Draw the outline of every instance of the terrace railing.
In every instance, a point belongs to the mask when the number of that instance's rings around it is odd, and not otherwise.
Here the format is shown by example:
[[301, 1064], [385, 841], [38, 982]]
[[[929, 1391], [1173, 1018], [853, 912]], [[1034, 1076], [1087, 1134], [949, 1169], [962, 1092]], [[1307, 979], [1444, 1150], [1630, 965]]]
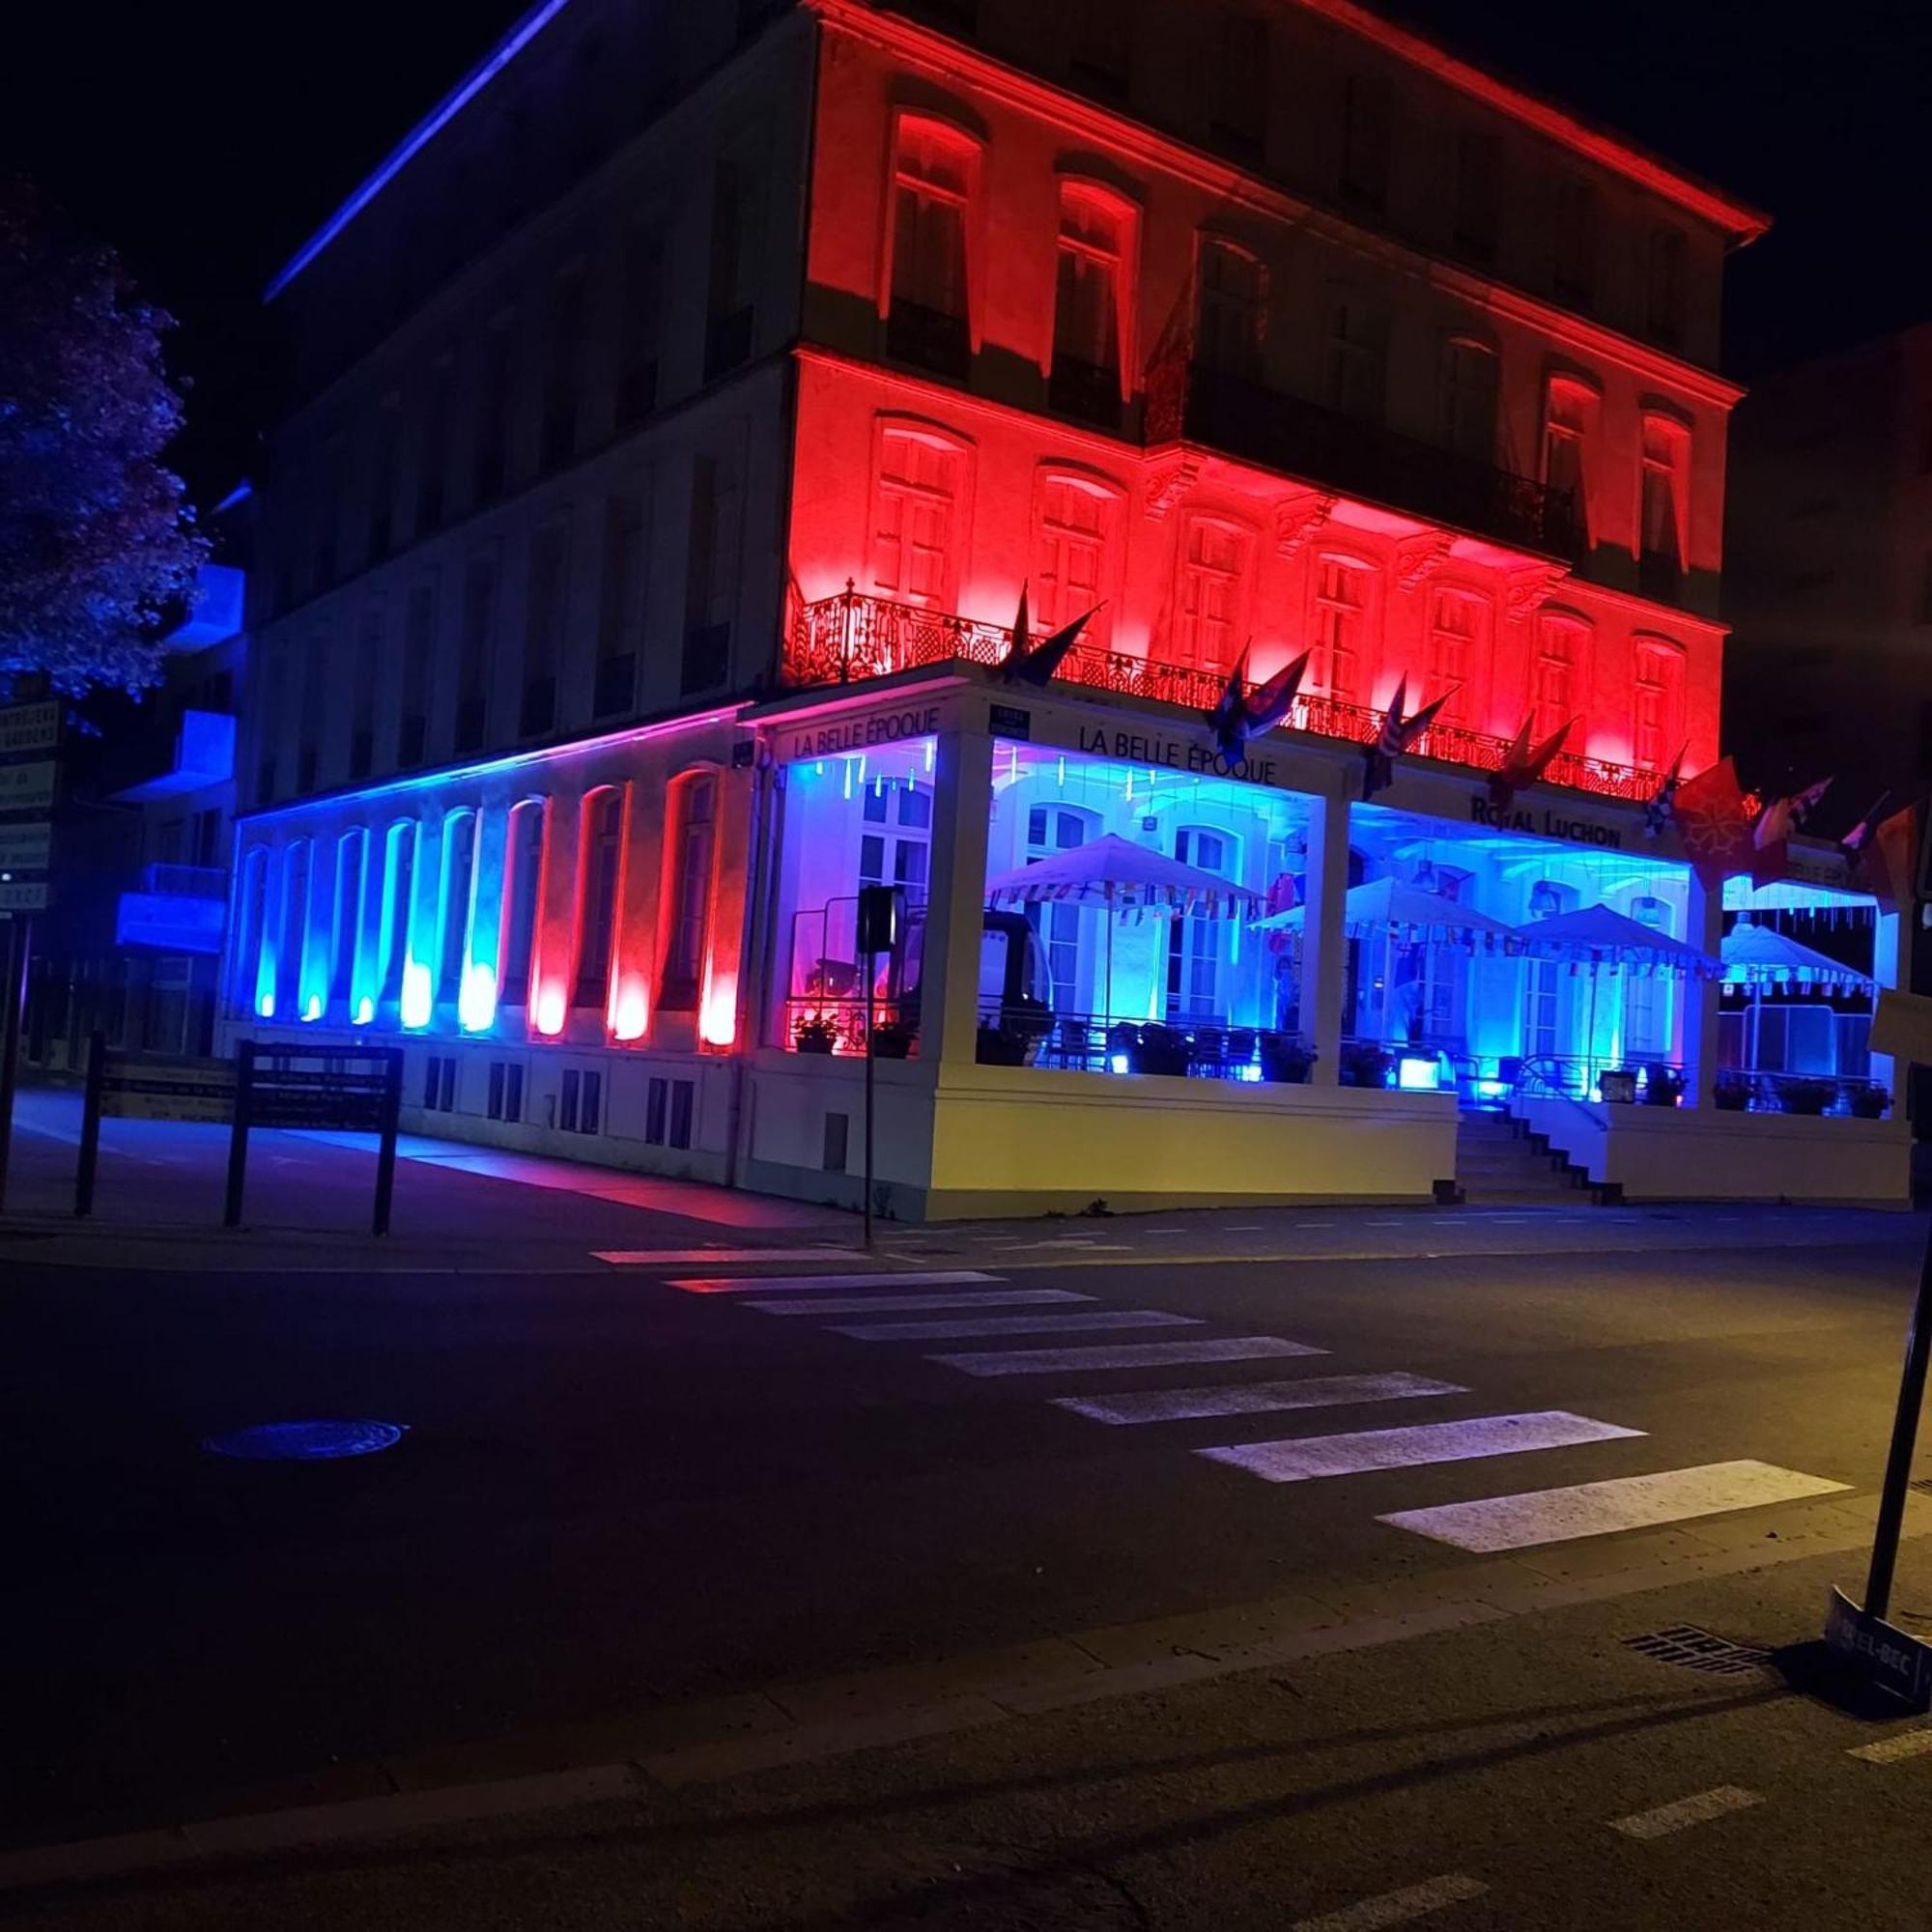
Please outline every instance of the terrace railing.
[[[794, 689], [845, 684], [960, 660], [989, 666], [1000, 664], [1012, 645], [1011, 628], [859, 593], [849, 582], [845, 591], [825, 599], [792, 602], [784, 663], [786, 683]], [[1152, 699], [1202, 712], [1211, 710], [1226, 688], [1226, 672], [1096, 648], [1078, 648], [1064, 661], [1057, 677], [1066, 683], [1115, 695]], [[1545, 781], [1613, 799], [1645, 803], [1655, 794], [1661, 777], [1653, 771], [1574, 753], [1562, 753], [1546, 772]], [[1365, 747], [1380, 732], [1381, 715], [1370, 706], [1321, 696], [1303, 696], [1286, 722], [1291, 728]], [[1500, 770], [1510, 747], [1506, 738], [1439, 723], [1417, 741], [1415, 754], [1487, 773]]]

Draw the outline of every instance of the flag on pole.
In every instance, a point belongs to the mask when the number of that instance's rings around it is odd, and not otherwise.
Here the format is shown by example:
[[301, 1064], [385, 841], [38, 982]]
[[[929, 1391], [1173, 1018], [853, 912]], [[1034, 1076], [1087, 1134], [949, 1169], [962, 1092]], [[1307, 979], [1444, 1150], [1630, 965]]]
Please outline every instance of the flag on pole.
[[1802, 828], [1809, 812], [1829, 789], [1832, 781], [1829, 777], [1800, 791], [1774, 799], [1758, 817], [1752, 831], [1753, 857], [1750, 869], [1754, 883], [1764, 884], [1787, 875], [1789, 838]]
[[1646, 838], [1656, 839], [1672, 821], [1683, 763], [1688, 752], [1688, 744], [1680, 750], [1656, 792], [1645, 807], [1644, 827]]
[[1491, 779], [1488, 797], [1493, 810], [1507, 810], [1516, 793], [1537, 782], [1561, 749], [1577, 720], [1568, 720], [1541, 744], [1531, 747], [1533, 716], [1525, 718], [1505, 754], [1501, 768]]
[[1028, 621], [1026, 589], [1024, 585], [1014, 626], [1012, 646], [999, 668], [1001, 678], [1008, 683], [1025, 683], [1043, 690], [1078, 639], [1082, 631], [1103, 606], [1097, 605], [1037, 643], [1032, 645]]
[[1910, 804], [1875, 825], [1867, 847], [1861, 855], [1863, 882], [1885, 912], [1895, 913], [1913, 904], [1915, 886], [1914, 872], [1919, 846], [1918, 810]]
[[1719, 889], [1727, 875], [1751, 871], [1754, 856], [1751, 817], [1740, 786], [1732, 759], [1725, 757], [1678, 786], [1673, 808], [1687, 854], [1701, 884], [1708, 890]]
[[1293, 703], [1313, 654], [1306, 650], [1251, 692], [1245, 691], [1249, 651], [1244, 649], [1213, 709], [1207, 714], [1220, 750], [1232, 763], [1242, 759], [1248, 740], [1273, 728], [1287, 716]]
[[1365, 770], [1362, 796], [1365, 802], [1392, 783], [1394, 762], [1407, 753], [1432, 724], [1458, 687], [1454, 687], [1413, 714], [1404, 717], [1407, 684], [1405, 676], [1394, 692], [1376, 742], [1365, 750]]

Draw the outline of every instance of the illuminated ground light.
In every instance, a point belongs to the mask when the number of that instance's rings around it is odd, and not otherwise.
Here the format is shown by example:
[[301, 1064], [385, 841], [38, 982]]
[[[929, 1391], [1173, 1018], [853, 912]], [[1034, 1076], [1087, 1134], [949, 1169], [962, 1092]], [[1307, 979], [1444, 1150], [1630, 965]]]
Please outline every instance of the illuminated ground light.
[[319, 1020], [323, 1013], [323, 1002], [319, 994], [310, 994], [304, 1006], [302, 1016], [305, 1022], [313, 1022]]
[[707, 1044], [718, 1047], [728, 1047], [734, 1043], [736, 1032], [735, 982], [731, 986], [713, 989], [705, 996], [700, 1020], [700, 1037]]
[[544, 989], [539, 995], [535, 1009], [535, 1022], [538, 1033], [549, 1037], [554, 1037], [561, 1034], [565, 1025], [566, 1009], [564, 996], [560, 988], [553, 986]]
[[648, 1027], [648, 1004], [642, 986], [635, 981], [627, 981], [621, 986], [609, 1014], [611, 1030], [614, 1038], [625, 1043], [642, 1039]]
[[382, 1452], [401, 1441], [407, 1426], [370, 1419], [329, 1419], [261, 1424], [204, 1438], [202, 1446], [207, 1453], [243, 1461], [319, 1461], [362, 1456]]
[[497, 977], [493, 966], [476, 961], [465, 968], [459, 993], [458, 1008], [459, 1024], [465, 1032], [480, 1033], [488, 1030], [495, 1021], [497, 1000]]
[[375, 1003], [369, 996], [365, 995], [358, 1000], [355, 1014], [355, 1023], [358, 1025], [368, 1025], [373, 1021], [375, 1014]]
[[405, 1028], [422, 1028], [429, 1024], [433, 1014], [433, 994], [430, 971], [427, 965], [409, 959], [405, 964], [400, 994], [400, 1021]]
[[1434, 1056], [1406, 1056], [1399, 1060], [1397, 1085], [1402, 1091], [1430, 1092], [1440, 1090], [1440, 1062]]
[[272, 991], [263, 991], [257, 995], [256, 1009], [259, 1018], [270, 1019], [273, 1017], [275, 1009], [275, 999]]

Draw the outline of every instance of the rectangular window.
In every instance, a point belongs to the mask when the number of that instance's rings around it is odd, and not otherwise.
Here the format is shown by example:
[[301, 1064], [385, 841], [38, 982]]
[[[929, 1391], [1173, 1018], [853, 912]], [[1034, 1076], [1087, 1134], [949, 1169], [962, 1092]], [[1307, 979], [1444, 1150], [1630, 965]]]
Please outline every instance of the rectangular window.
[[668, 1082], [663, 1076], [653, 1076], [648, 1080], [647, 1090], [644, 1139], [650, 1145], [663, 1145], [666, 1139]]
[[1485, 345], [1463, 338], [1455, 338], [1445, 346], [1443, 369], [1443, 439], [1445, 445], [1459, 454], [1488, 465], [1494, 464], [1496, 449], [1497, 384], [1496, 356]]
[[1253, 382], [1259, 377], [1265, 310], [1264, 278], [1260, 263], [1244, 249], [1212, 238], [1203, 238], [1199, 251], [1199, 303], [1194, 359], [1202, 366]]
[[479, 751], [487, 739], [488, 687], [497, 626], [497, 566], [494, 550], [474, 553], [466, 565], [452, 751], [459, 756]]
[[376, 709], [381, 668], [383, 614], [380, 605], [372, 605], [363, 611], [357, 633], [352, 672], [351, 727], [347, 777], [353, 781], [366, 778], [373, 769]]
[[1670, 424], [1647, 416], [1643, 426], [1641, 472], [1639, 588], [1647, 594], [1674, 594], [1682, 568], [1684, 494], [1682, 473], [1688, 440]]
[[738, 156], [720, 156], [714, 169], [704, 380], [709, 383], [746, 362], [751, 355], [753, 333], [757, 211], [756, 172], [748, 158]]
[[688, 1080], [672, 1081], [668, 1139], [669, 1147], [688, 1151], [692, 1144], [695, 1093], [695, 1083]]
[[670, 920], [660, 1005], [666, 1009], [689, 1009], [696, 1006], [707, 947], [715, 833], [716, 781], [708, 775], [701, 774], [682, 780], [676, 787], [671, 852]]
[[[1035, 538], [1034, 611], [1042, 631], [1056, 628], [1096, 609], [1106, 599], [1119, 513], [1119, 495], [1101, 485], [1070, 476], [1047, 476], [1040, 484]], [[1103, 609], [1082, 635], [1082, 647], [1105, 648], [1108, 612]]]
[[579, 1007], [602, 1008], [608, 993], [613, 945], [624, 830], [624, 793], [609, 787], [593, 795], [585, 818], [580, 874], [580, 956], [573, 1003]]
[[327, 692], [329, 640], [327, 633], [319, 631], [309, 638], [304, 658], [302, 708], [298, 724], [298, 794], [306, 794], [316, 790], [320, 776], [319, 749], [321, 732], [327, 713]]
[[1208, 517], [1196, 516], [1186, 526], [1176, 605], [1174, 650], [1179, 663], [1222, 673], [1233, 667], [1244, 640], [1241, 635], [1243, 579], [1249, 539], [1239, 528]]
[[424, 407], [422, 439], [417, 474], [415, 533], [418, 537], [433, 533], [442, 526], [445, 510], [453, 401], [454, 371], [452, 358], [447, 354], [437, 356], [430, 366]]
[[892, 356], [945, 375], [964, 376], [969, 356], [967, 319], [967, 219], [978, 152], [967, 139], [924, 118], [908, 116], [901, 121], [895, 168], [888, 352]]
[[1265, 19], [1258, 14], [1224, 7], [1213, 21], [1215, 88], [1210, 134], [1217, 145], [1245, 162], [1258, 163], [1264, 153], [1269, 48]]
[[1056, 279], [1053, 359], [1048, 401], [1060, 412], [1103, 426], [1117, 426], [1121, 408], [1122, 331], [1126, 285], [1126, 211], [1096, 190], [1063, 185]]
[[507, 457], [514, 368], [513, 316], [506, 312], [494, 318], [485, 333], [479, 381], [471, 496], [478, 507], [494, 502], [503, 492], [507, 477]]
[[1387, 78], [1356, 74], [1347, 78], [1344, 99], [1341, 185], [1345, 197], [1374, 211], [1382, 210], [1387, 198], [1392, 128], [1392, 91]]
[[736, 461], [703, 453], [694, 460], [686, 591], [686, 622], [681, 684], [683, 696], [713, 689], [728, 682], [732, 619], [735, 611], [742, 506]]
[[1438, 716], [1444, 724], [1459, 725], [1469, 724], [1473, 699], [1484, 684], [1489, 607], [1479, 598], [1447, 589], [1435, 591], [1431, 603], [1428, 664], [1430, 698], [1452, 692]]
[[1458, 137], [1454, 236], [1456, 246], [1466, 255], [1485, 263], [1495, 257], [1499, 234], [1501, 165], [1501, 143], [1498, 135], [1467, 128]]
[[1318, 560], [1311, 684], [1338, 701], [1350, 703], [1361, 702], [1366, 688], [1364, 659], [1369, 572], [1345, 560], [1324, 556]]
[[1556, 185], [1552, 290], [1557, 299], [1587, 310], [1595, 296], [1599, 246], [1600, 199], [1592, 184], [1577, 177], [1565, 177]]
[[1543, 452], [1543, 482], [1559, 503], [1567, 503], [1577, 531], [1586, 543], [1590, 534], [1587, 453], [1585, 443], [1585, 427], [1592, 401], [1574, 384], [1551, 381], [1547, 396]]
[[1538, 738], [1546, 737], [1577, 716], [1582, 693], [1588, 635], [1581, 625], [1567, 619], [1546, 616], [1539, 623], [1531, 691], [1533, 731]]
[[1380, 421], [1385, 408], [1387, 374], [1388, 324], [1386, 315], [1356, 298], [1337, 301], [1330, 311], [1327, 346], [1326, 397], [1329, 407], [1354, 419], [1373, 422]]
[[431, 581], [412, 585], [408, 600], [398, 724], [397, 759], [398, 769], [409, 770], [420, 765], [426, 757], [428, 717], [435, 646], [435, 586]]
[[632, 231], [624, 260], [617, 397], [617, 426], [625, 429], [645, 419], [658, 406], [663, 325], [663, 291], [666, 252], [665, 231], [662, 223], [654, 220]]
[[384, 889], [384, 923], [381, 996], [384, 1001], [393, 1003], [400, 999], [409, 955], [413, 897], [413, 872], [417, 828], [410, 822], [393, 826], [388, 833]]
[[329, 1002], [338, 1017], [348, 1017], [360, 919], [366, 833], [357, 830], [342, 836], [338, 841], [330, 959]]
[[575, 454], [578, 427], [586, 280], [583, 269], [574, 266], [560, 273], [553, 286], [546, 323], [544, 353], [544, 392], [540, 461], [546, 470], [567, 464]]
[[1660, 227], [1652, 231], [1649, 244], [1646, 309], [1650, 332], [1665, 345], [1676, 346], [1683, 340], [1687, 243], [1684, 232], [1672, 227]]
[[599, 721], [628, 714], [636, 708], [647, 592], [647, 550], [648, 493], [641, 483], [639, 488], [608, 498], [604, 523], [599, 618], [592, 713]]
[[441, 941], [436, 998], [451, 1005], [458, 1000], [469, 949], [477, 832], [476, 813], [466, 811], [453, 814], [446, 820], [440, 932]]
[[372, 464], [367, 540], [368, 561], [373, 564], [383, 561], [392, 549], [394, 508], [400, 439], [401, 396], [392, 392], [382, 399], [377, 414]]
[[578, 1123], [581, 1079], [577, 1068], [567, 1068], [562, 1071], [557, 1114], [557, 1125], [560, 1131], [576, 1132]]
[[1684, 660], [1682, 652], [1666, 642], [1638, 642], [1636, 649], [1634, 734], [1634, 759], [1640, 769], [1663, 771], [1681, 747]]
[[939, 610], [950, 610], [954, 588], [956, 521], [965, 467], [964, 453], [955, 445], [933, 435], [889, 427], [880, 431], [873, 497], [873, 531], [870, 549], [872, 587], [895, 600]]
[[529, 555], [523, 690], [519, 717], [519, 732], [524, 737], [543, 736], [554, 728], [567, 611], [568, 522], [557, 516], [541, 525], [532, 535]]

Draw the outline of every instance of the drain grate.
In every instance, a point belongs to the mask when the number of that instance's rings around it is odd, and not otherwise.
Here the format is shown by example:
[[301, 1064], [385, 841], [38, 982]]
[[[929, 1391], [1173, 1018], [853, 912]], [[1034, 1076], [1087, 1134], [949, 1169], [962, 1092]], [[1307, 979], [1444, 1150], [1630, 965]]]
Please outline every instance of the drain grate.
[[1716, 1675], [1743, 1675], [1768, 1666], [1771, 1654], [1767, 1648], [1733, 1641], [1692, 1625], [1676, 1625], [1658, 1632], [1623, 1639], [1625, 1647], [1662, 1662]]

